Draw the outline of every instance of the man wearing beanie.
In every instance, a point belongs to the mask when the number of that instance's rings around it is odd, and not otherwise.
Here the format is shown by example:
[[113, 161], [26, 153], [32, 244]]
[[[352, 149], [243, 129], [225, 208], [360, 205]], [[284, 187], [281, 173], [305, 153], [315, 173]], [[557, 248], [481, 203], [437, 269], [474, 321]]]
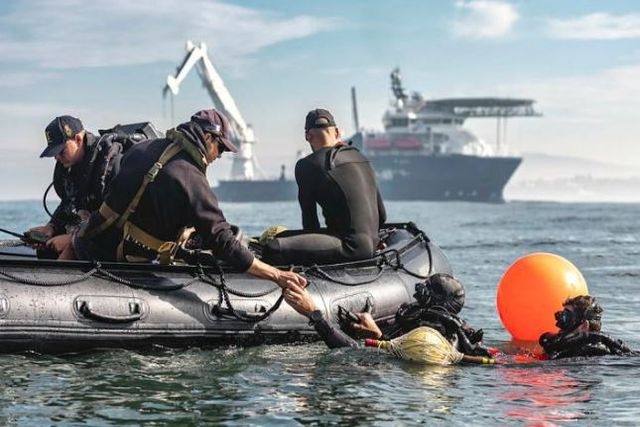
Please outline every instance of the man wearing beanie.
[[206, 167], [227, 151], [238, 152], [230, 137], [230, 126], [225, 116], [213, 109], [199, 111], [188, 121], [167, 132], [166, 138], [142, 142], [131, 148], [123, 160], [120, 173], [113, 181], [111, 190], [100, 209], [91, 216], [86, 226], [74, 235], [72, 247], [67, 248], [65, 256], [71, 258], [141, 262], [148, 261], [170, 262], [174, 257], [185, 229], [193, 227], [202, 239], [202, 249], [211, 250], [213, 255], [241, 271], [273, 281], [282, 287], [306, 285], [305, 279], [295, 273], [279, 270], [258, 260], [236, 238], [222, 212], [206, 178]]

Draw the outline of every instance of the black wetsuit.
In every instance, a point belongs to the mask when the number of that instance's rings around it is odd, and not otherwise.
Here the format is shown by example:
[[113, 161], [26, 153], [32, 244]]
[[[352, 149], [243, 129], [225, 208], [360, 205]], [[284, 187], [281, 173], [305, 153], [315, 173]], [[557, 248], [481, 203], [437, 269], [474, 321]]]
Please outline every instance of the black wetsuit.
[[[175, 241], [183, 227], [194, 227], [202, 240], [202, 249], [212, 250], [213, 255], [242, 271], [247, 271], [255, 258], [236, 238], [219, 207], [217, 199], [210, 187], [205, 174], [207, 164], [202, 158], [196, 160], [192, 154], [183, 150], [173, 157], [163, 166], [153, 182], [147, 186], [135, 212], [129, 217], [129, 221], [157, 239], [164, 241]], [[140, 187], [143, 178], [168, 145], [177, 139], [185, 139], [197, 148], [199, 154], [204, 152], [203, 137], [187, 123], [180, 126], [177, 132], [168, 132], [167, 138], [153, 140], [140, 143], [128, 151], [122, 162], [121, 172], [113, 182], [111, 190], [104, 203], [115, 212], [122, 214]], [[115, 260], [117, 247], [123, 239], [123, 230], [113, 225], [97, 235], [86, 238], [106, 220], [99, 212], [94, 212], [85, 229], [74, 238], [74, 247], [79, 258]], [[155, 254], [133, 241], [124, 240], [124, 255], [153, 259]]]
[[[263, 254], [266, 261], [281, 264], [300, 264], [331, 263], [364, 259], [373, 256], [379, 242], [378, 233], [379, 228], [386, 220], [385, 208], [376, 184], [374, 172], [368, 160], [356, 148], [340, 144], [330, 147], [323, 148], [298, 161], [295, 172], [298, 189], [298, 197], [302, 215], [303, 231], [285, 232], [268, 243]], [[322, 229], [318, 220], [317, 205], [321, 206], [327, 229]]]
[[549, 359], [556, 359], [572, 357], [581, 357], [611, 355], [637, 355], [638, 353], [633, 351], [620, 340], [612, 338], [599, 332], [585, 332], [577, 329], [571, 332], [549, 333], [545, 333], [540, 337], [539, 342]]
[[[332, 324], [322, 316], [321, 319], [312, 323], [318, 334], [329, 348], [352, 347], [361, 347], [360, 343]], [[319, 318], [321, 314], [319, 310], [316, 314]]]
[[54, 235], [67, 233], [67, 227], [76, 225], [79, 221], [78, 212], [82, 210], [93, 212], [99, 208], [112, 180], [118, 174], [124, 146], [117, 140], [117, 135], [110, 133], [98, 137], [86, 131], [84, 140], [85, 152], [82, 162], [67, 169], [61, 163], [57, 162], [54, 171], [53, 181], [55, 190], [61, 201], [52, 216], [51, 224], [54, 228]]
[[[482, 332], [476, 332], [457, 316], [448, 313], [444, 310], [435, 307], [431, 309], [422, 309], [421, 314], [421, 319], [417, 321], [399, 321], [400, 309], [396, 316], [396, 322], [381, 327], [383, 334], [380, 340], [390, 340], [398, 337], [420, 326], [427, 326], [438, 331], [459, 351], [466, 355], [483, 356], [489, 356], [488, 351], [479, 344]], [[361, 344], [346, 333], [334, 326], [324, 318], [312, 324], [327, 346], [331, 348], [346, 347], [359, 347]]]

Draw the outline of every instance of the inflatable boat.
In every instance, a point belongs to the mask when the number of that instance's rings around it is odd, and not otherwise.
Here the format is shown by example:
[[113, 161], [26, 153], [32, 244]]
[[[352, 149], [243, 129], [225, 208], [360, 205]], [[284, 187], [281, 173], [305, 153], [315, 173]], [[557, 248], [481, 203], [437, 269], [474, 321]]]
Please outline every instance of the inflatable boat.
[[[11, 244], [0, 246], [0, 352], [34, 351], [44, 353], [66, 353], [101, 348], [128, 348], [210, 346], [225, 344], [251, 345], [315, 340], [316, 334], [308, 320], [283, 302], [280, 289], [273, 283], [238, 272], [223, 264], [203, 265], [182, 264], [164, 266], [155, 264], [107, 263], [38, 259], [31, 248]], [[369, 307], [375, 320], [391, 319], [400, 304], [412, 301], [416, 283], [435, 273], [452, 273], [444, 253], [420, 230], [411, 223], [386, 225], [380, 232], [385, 245], [373, 258], [363, 261], [332, 265], [286, 266], [305, 275], [309, 282], [308, 289], [327, 318], [335, 319], [340, 306], [353, 312]]]

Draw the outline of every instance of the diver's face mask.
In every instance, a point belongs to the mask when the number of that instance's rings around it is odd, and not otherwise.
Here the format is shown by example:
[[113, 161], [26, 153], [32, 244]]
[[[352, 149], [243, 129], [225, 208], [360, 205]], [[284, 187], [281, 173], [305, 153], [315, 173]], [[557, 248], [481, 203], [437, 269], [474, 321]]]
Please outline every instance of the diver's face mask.
[[594, 297], [591, 305], [587, 308], [583, 312], [579, 309], [570, 304], [568, 305], [564, 305], [562, 310], [555, 313], [556, 325], [561, 331], [569, 331], [574, 329], [581, 324], [586, 321], [590, 322], [590, 324], [596, 322], [599, 324], [601, 317], [598, 310], [599, 305]]
[[429, 282], [419, 282], [421, 283], [416, 283], [414, 297], [417, 301], [420, 307], [427, 309], [435, 307], [441, 307], [448, 311], [451, 314], [455, 314], [459, 313], [464, 303], [464, 290], [462, 289], [456, 290], [453, 294], [443, 295], [439, 292], [433, 290]]
[[555, 313], [556, 325], [560, 330], [571, 330], [580, 323], [581, 323], [581, 319], [579, 319], [577, 314], [573, 310], [566, 306], [564, 309]]
[[422, 307], [429, 307], [433, 299], [433, 294], [428, 284], [421, 282], [420, 283], [416, 283], [415, 288], [415, 292], [414, 297]]

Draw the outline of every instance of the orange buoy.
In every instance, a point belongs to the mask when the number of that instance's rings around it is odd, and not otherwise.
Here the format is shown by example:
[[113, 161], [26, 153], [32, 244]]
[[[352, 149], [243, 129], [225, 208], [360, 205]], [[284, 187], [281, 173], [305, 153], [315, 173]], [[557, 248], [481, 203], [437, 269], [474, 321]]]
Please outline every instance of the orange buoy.
[[587, 285], [580, 271], [570, 262], [561, 256], [550, 253], [532, 253], [517, 259], [505, 272], [498, 285], [497, 294], [497, 308], [502, 324], [515, 340], [530, 341], [537, 341], [540, 335], [545, 332], [557, 332], [554, 313], [562, 309], [562, 303], [568, 298], [580, 295], [588, 295]]

